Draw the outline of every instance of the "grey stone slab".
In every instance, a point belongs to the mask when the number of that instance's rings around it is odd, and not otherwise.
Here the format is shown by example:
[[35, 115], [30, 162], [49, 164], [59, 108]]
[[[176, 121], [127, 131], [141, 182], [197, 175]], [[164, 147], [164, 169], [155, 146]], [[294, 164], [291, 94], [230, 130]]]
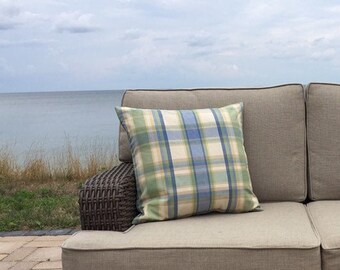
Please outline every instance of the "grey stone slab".
[[50, 236], [67, 235], [71, 235], [80, 230], [78, 229], [67, 228], [65, 229], [45, 230], [41, 230], [21, 231], [14, 231], [4, 232], [0, 232], [0, 237], [22, 236]]
[[11, 236], [24, 236], [27, 231], [11, 231], [7, 232], [4, 232], [2, 236], [1, 234], [2, 237]]
[[40, 236], [47, 235], [49, 231], [50, 230], [37, 230], [33, 231], [28, 231], [24, 234], [27, 236]]
[[68, 234], [68, 235], [72, 235], [77, 232], [81, 230], [78, 229], [72, 229]]
[[50, 230], [48, 234], [49, 235], [55, 236], [58, 235], [65, 235], [69, 234], [70, 231], [72, 231], [72, 229], [59, 229], [57, 230]]

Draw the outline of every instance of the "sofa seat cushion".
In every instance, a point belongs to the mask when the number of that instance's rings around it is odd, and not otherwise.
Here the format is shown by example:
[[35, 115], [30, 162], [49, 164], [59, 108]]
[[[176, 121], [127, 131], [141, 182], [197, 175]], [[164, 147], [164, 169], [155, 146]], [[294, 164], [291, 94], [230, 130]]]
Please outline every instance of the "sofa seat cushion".
[[307, 208], [312, 221], [321, 239], [322, 255], [322, 259], [323, 269], [330, 270], [340, 269], [340, 205], [340, 201], [319, 201], [317, 202], [313, 202], [308, 204]]
[[264, 211], [241, 214], [212, 214], [171, 221], [140, 224], [125, 233], [102, 231], [82, 231], [69, 238], [63, 245], [63, 270], [91, 269], [246, 269], [320, 269], [319, 240], [313, 230], [304, 205], [292, 202], [285, 203], [263, 203]]

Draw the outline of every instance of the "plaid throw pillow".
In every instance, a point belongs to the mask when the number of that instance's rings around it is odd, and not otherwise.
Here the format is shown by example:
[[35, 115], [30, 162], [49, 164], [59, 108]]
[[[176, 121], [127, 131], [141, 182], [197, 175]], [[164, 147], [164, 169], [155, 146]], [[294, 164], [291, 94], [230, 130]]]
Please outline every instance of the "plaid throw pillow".
[[162, 110], [140, 109], [125, 107], [117, 107], [116, 112], [129, 137], [137, 184], [137, 207], [141, 214], [134, 219], [133, 224], [150, 221], [156, 221], [186, 217], [215, 211], [233, 213], [252, 211], [260, 207], [257, 197], [253, 193], [243, 141], [242, 120], [243, 103], [240, 103], [220, 108], [189, 110]]

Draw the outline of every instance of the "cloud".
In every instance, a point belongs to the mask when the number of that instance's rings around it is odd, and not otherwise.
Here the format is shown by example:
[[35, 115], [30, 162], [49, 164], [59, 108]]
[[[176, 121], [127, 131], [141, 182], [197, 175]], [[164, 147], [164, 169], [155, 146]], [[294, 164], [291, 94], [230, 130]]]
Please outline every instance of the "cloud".
[[201, 35], [190, 36], [187, 42], [188, 46], [191, 47], [210, 47], [214, 45], [214, 37], [210, 36], [212, 35], [203, 34], [199, 34]]
[[187, 8], [188, 6], [196, 3], [200, 1], [194, 1], [172, 0], [152, 0], [148, 2], [150, 2], [154, 5], [160, 7], [164, 9], [180, 9]]
[[331, 48], [330, 49], [322, 50], [315, 51], [310, 53], [310, 57], [312, 60], [319, 61], [326, 61], [334, 59], [335, 56], [337, 56], [337, 51], [335, 49]]
[[17, 40], [13, 41], [5, 40], [0, 40], [0, 48], [23, 47], [41, 47], [46, 45], [51, 44], [56, 42], [56, 40], [48, 39], [28, 39], [26, 40]]
[[0, 69], [1, 73], [7, 74], [9, 75], [13, 75], [14, 71], [14, 69], [9, 65], [7, 60], [3, 58], [0, 58]]
[[128, 40], [126, 41], [132, 40], [136, 40], [142, 37], [142, 36], [141, 32], [137, 29], [130, 29], [126, 30], [121, 36], [122, 41], [123, 40]]
[[0, 22], [0, 30], [9, 30], [14, 28], [15, 26], [15, 24], [14, 23], [4, 22]]
[[9, 30], [14, 29], [21, 25], [26, 25], [35, 21], [43, 19], [44, 17], [38, 14], [27, 11], [23, 11], [14, 1], [4, 0], [0, 0], [0, 30]]
[[160, 74], [169, 74], [169, 76], [179, 76], [183, 78], [189, 77], [194, 78], [204, 78], [208, 80], [212, 78], [227, 79], [239, 76], [241, 68], [234, 60], [229, 59], [231, 54], [228, 50], [222, 48], [220, 43], [221, 39], [212, 40], [213, 36], [208, 33], [203, 32], [193, 35], [187, 32], [174, 32], [166, 34], [167, 39], [163, 39], [164, 35], [161, 31], [147, 32], [140, 33], [140, 38], [134, 41], [133, 46], [127, 51], [115, 57], [108, 58], [102, 66], [109, 73], [119, 77], [128, 71], [132, 74], [143, 74], [147, 77], [154, 75], [156, 77]]
[[[35, 73], [43, 75], [50, 71], [50, 85], [62, 85], [64, 79], [56, 80], [58, 74], [66, 74], [76, 82], [70, 86], [64, 82], [66, 89], [77, 88], [76, 81], [87, 87], [87, 83], [91, 81], [93, 87], [102, 86], [107, 83], [105, 87], [147, 86], [163, 87], [187, 85], [196, 85], [251, 84], [260, 82], [274, 83], [290, 80], [304, 81], [313, 76], [319, 80], [321, 71], [329, 77], [335, 78], [340, 71], [340, 5], [333, 1], [299, 1], [291, 0], [283, 1], [275, 0], [270, 4], [265, 0], [228, 1], [216, 0], [212, 6], [209, 0], [101, 0], [97, 3], [92, 1], [42, 0], [0, 0], [0, 30], [9, 30], [0, 37], [0, 49], [6, 48], [6, 61], [0, 61], [0, 69], [7, 75], [12, 68], [17, 73], [26, 74], [23, 67], [27, 64], [27, 74]], [[74, 42], [74, 33], [92, 33], [89, 40], [86, 35], [78, 35], [77, 38], [87, 38], [85, 47]], [[21, 82], [24, 88], [30, 78], [28, 75]], [[19, 83], [21, 78], [15, 77]]]
[[57, 16], [55, 23], [55, 29], [56, 31], [61, 33], [65, 32], [77, 34], [78, 33], [85, 33], [94, 32], [99, 30], [99, 27], [95, 25], [92, 21], [92, 19], [94, 15], [90, 13], [82, 14], [79, 12], [64, 12]]
[[20, 10], [16, 5], [14, 5], [9, 1], [1, 1], [0, 4], [0, 30], [9, 30], [14, 28], [19, 24], [21, 11]]
[[182, 61], [182, 65], [183, 73], [188, 72], [193, 74], [199, 77], [204, 75], [208, 78], [213, 79], [223, 79], [232, 78], [238, 76], [241, 72], [240, 67], [236, 64], [232, 63], [228, 63], [228, 61], [221, 59], [222, 60], [216, 59], [200, 59], [193, 61]]

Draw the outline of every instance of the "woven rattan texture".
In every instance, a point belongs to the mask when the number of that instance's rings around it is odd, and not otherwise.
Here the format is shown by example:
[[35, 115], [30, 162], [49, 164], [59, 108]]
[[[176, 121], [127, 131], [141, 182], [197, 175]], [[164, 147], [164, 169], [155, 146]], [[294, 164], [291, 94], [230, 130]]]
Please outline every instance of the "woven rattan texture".
[[121, 163], [121, 164], [109, 170], [88, 179], [80, 190], [79, 195], [79, 204], [81, 223], [82, 230], [102, 230], [125, 231], [130, 227], [133, 219], [137, 214], [136, 203], [136, 188], [134, 172], [132, 163]]

